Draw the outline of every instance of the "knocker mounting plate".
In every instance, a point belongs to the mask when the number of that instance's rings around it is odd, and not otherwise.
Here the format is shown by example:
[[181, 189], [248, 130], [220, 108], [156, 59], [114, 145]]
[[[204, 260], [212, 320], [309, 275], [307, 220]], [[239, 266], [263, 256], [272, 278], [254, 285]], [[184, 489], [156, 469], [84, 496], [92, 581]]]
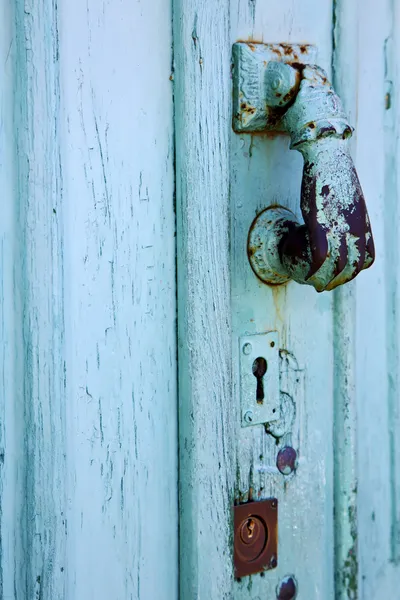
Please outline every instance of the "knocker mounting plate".
[[[316, 60], [317, 50], [315, 46], [304, 44], [267, 44], [248, 42], [238, 42], [233, 45], [233, 128], [237, 133], [276, 130], [280, 130], [279, 123], [284, 107], [290, 102], [297, 91], [299, 82], [293, 79], [293, 73], [289, 69], [286, 75], [281, 73], [275, 75], [271, 70], [270, 63], [282, 62], [289, 65], [314, 64]], [[265, 80], [272, 76], [272, 93], [268, 93], [268, 87]]]

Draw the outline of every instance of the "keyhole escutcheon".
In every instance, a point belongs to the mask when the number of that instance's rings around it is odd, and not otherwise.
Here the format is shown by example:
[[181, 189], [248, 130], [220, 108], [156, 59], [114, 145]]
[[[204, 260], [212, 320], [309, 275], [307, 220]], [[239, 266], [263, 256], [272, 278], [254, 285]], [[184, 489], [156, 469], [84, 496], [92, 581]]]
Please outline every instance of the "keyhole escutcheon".
[[253, 375], [255, 376], [257, 381], [256, 394], [256, 399], [258, 403], [262, 404], [265, 396], [264, 393], [264, 383], [263, 379], [267, 370], [267, 362], [264, 357], [259, 357], [254, 360], [252, 368]]

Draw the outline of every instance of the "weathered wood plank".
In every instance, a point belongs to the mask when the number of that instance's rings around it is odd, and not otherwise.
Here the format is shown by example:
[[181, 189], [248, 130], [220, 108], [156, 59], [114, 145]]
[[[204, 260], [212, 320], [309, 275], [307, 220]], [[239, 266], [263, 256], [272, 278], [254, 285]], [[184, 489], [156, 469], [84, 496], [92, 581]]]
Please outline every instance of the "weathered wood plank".
[[[22, 289], [21, 307], [16, 303], [15, 322], [23, 321], [24, 357], [17, 355], [17, 367], [25, 370], [22, 393], [14, 398], [23, 404], [23, 419], [6, 426], [21, 434], [15, 445], [23, 443], [23, 459], [16, 467], [23, 490], [16, 500], [14, 527], [8, 525], [10, 550], [1, 564], [8, 598], [75, 599], [172, 599], [178, 596], [178, 541], [175, 259], [174, 231], [173, 124], [171, 70], [171, 14], [169, 2], [160, 0], [148, 4], [123, 1], [86, 2], [44, 0], [33, 2], [16, 2], [15, 29], [15, 122], [18, 185], [13, 198], [20, 213], [14, 232], [21, 261], [17, 262], [16, 287]], [[9, 503], [3, 480], [4, 515], [10, 515]], [[10, 393], [6, 404], [9, 414], [14, 400]], [[11, 260], [6, 283], [12, 276]]]
[[[231, 192], [233, 229], [232, 304], [233, 315], [235, 382], [238, 378], [237, 366], [239, 360], [237, 339], [240, 335], [275, 330], [279, 332], [282, 366], [283, 413], [291, 415], [287, 420], [286, 432], [278, 441], [261, 426], [240, 430], [237, 445], [238, 449], [237, 486], [240, 499], [245, 501], [250, 491], [254, 500], [276, 495], [279, 501], [279, 552], [277, 569], [247, 578], [236, 584], [233, 597], [241, 600], [255, 598], [274, 598], [280, 581], [290, 573], [298, 581], [299, 597], [332, 599], [334, 595], [333, 562], [333, 484], [332, 423], [334, 386], [332, 365], [333, 359], [332, 295], [328, 293], [318, 295], [313, 289], [293, 283], [276, 288], [270, 288], [257, 281], [249, 266], [245, 248], [248, 229], [255, 215], [269, 205], [276, 203], [286, 205], [298, 214], [302, 165], [301, 155], [289, 149], [288, 139], [283, 136], [253, 136], [232, 134]], [[232, 1], [232, 41], [251, 38], [255, 41], [307, 43], [315, 44], [318, 49], [318, 63], [329, 72], [331, 64], [332, 2], [287, 2], [283, 3]], [[297, 473], [284, 477], [276, 467], [277, 453], [286, 445], [294, 446], [300, 458]], [[236, 385], [235, 402], [240, 402]]]
[[23, 455], [18, 471], [23, 486], [22, 497], [17, 504], [17, 524], [13, 533], [16, 549], [15, 598], [50, 597], [61, 600], [65, 595], [66, 519], [66, 475], [65, 448], [66, 440], [65, 343], [63, 280], [64, 258], [63, 254], [62, 171], [58, 131], [60, 94], [59, 87], [58, 30], [56, 7], [52, 3], [44, 1], [39, 3], [19, 2], [15, 4], [15, 100], [14, 123], [16, 135], [16, 179], [15, 200], [18, 212], [17, 233], [19, 258], [17, 278], [21, 299], [21, 309], [16, 315], [17, 328], [23, 327], [23, 356], [18, 358], [24, 372], [21, 390], [22, 421], [19, 425]]
[[69, 549], [70, 587], [76, 598], [166, 599], [177, 598], [177, 431], [175, 317], [175, 261], [173, 195], [173, 138], [171, 66], [171, 15], [169, 2], [162, 0], [146, 3], [88, 1], [87, 5], [69, 0], [62, 5], [61, 19], [62, 89], [64, 123], [63, 138], [65, 173], [68, 299], [66, 318], [68, 324], [67, 387], [72, 404], [68, 417], [68, 441], [69, 525], [71, 532]]
[[202, 0], [175, 0], [174, 20], [176, 68], [175, 73], [175, 101], [177, 162], [178, 284], [180, 419], [180, 440], [181, 582], [180, 593], [182, 598], [218, 598], [227, 600], [232, 598], [231, 521], [231, 506], [233, 502], [233, 469], [236, 411], [231, 395], [231, 361], [229, 267], [229, 146], [231, 87], [230, 76], [229, 1], [209, 2]]
[[377, 6], [372, 0], [360, 7], [358, 24], [359, 38], [357, 76], [357, 136], [356, 159], [374, 227], [377, 253], [375, 265], [362, 279], [357, 280], [357, 380], [359, 435], [358, 487], [359, 508], [360, 598], [364, 600], [397, 597], [399, 571], [398, 557], [399, 489], [399, 355], [398, 290], [399, 268], [399, 184], [398, 180], [400, 115], [398, 87], [400, 73], [398, 64], [400, 15], [398, 3], [388, 0]]
[[19, 521], [23, 499], [21, 469], [21, 458], [23, 442], [23, 380], [21, 314], [21, 289], [19, 271], [21, 266], [18, 240], [20, 239], [21, 231], [18, 225], [18, 204], [15, 192], [16, 184], [13, 114], [14, 110], [14, 76], [13, 61], [16, 41], [14, 35], [12, 2], [3, 2], [0, 7], [0, 180], [1, 200], [0, 239], [0, 388], [0, 597], [6, 599], [14, 598], [15, 581], [19, 574], [20, 553], [17, 542], [21, 533]]
[[385, 204], [382, 203], [381, 210], [385, 220], [386, 280], [386, 295], [387, 369], [389, 428], [391, 512], [391, 561], [396, 565], [398, 573], [400, 566], [400, 337], [399, 306], [400, 298], [399, 279], [400, 257], [400, 238], [399, 234], [400, 214], [399, 208], [400, 188], [399, 168], [400, 150], [399, 142], [400, 132], [400, 99], [398, 89], [400, 78], [400, 68], [398, 62], [400, 43], [399, 27], [400, 23], [400, 12], [398, 3], [392, 1], [387, 12], [390, 29], [384, 40], [385, 113], [384, 126], [385, 174], [384, 196]]
[[[356, 345], [356, 280], [334, 291], [333, 319], [334, 323], [334, 400], [333, 423], [334, 489], [334, 539], [335, 599], [342, 600], [355, 599], [359, 597], [359, 568], [357, 502], [358, 481], [357, 474], [357, 423], [356, 362], [357, 358]], [[333, 5], [332, 21], [333, 39], [332, 72], [332, 82], [342, 101], [350, 122], [356, 129], [355, 136], [359, 134], [356, 121], [357, 109], [358, 77], [358, 4], [337, 0]], [[356, 165], [356, 137], [351, 140], [353, 159]]]

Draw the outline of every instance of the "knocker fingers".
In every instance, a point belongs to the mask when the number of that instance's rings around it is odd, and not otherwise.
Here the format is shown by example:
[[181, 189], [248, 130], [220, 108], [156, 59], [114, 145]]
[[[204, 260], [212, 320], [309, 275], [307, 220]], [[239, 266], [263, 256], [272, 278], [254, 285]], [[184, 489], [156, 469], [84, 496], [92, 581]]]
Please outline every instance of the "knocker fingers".
[[314, 229], [310, 229], [308, 233], [310, 246], [311, 256], [310, 268], [306, 276], [306, 281], [310, 280], [319, 270], [325, 262], [329, 254], [329, 247], [326, 229], [318, 225]]
[[355, 278], [362, 269], [365, 261], [365, 237], [360, 238], [350, 233], [346, 233], [341, 243], [346, 246], [346, 264], [339, 274], [338, 272], [326, 287], [325, 290], [330, 291], [338, 286], [348, 282]]
[[362, 268], [365, 269], [371, 266], [375, 259], [375, 249], [374, 242], [371, 229], [368, 215], [366, 216], [367, 222], [366, 243], [365, 256], [365, 260], [364, 264]]
[[334, 264], [333, 272], [333, 276], [331, 282], [335, 280], [336, 278], [341, 276], [346, 267], [348, 263], [348, 247], [346, 237], [342, 237], [339, 244], [337, 251], [337, 255]]

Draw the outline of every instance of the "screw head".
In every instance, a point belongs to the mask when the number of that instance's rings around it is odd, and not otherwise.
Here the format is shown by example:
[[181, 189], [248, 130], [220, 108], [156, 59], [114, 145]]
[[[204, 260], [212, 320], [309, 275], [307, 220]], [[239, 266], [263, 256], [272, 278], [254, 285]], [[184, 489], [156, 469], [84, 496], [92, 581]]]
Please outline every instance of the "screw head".
[[243, 417], [244, 421], [247, 423], [252, 423], [253, 421], [253, 411], [249, 410], [247, 411], [246, 411]]
[[277, 90], [281, 85], [282, 83], [282, 79], [279, 77], [277, 77], [271, 81], [271, 86], [273, 90]]
[[249, 355], [251, 353], [252, 349], [252, 345], [249, 343], [245, 343], [242, 349], [242, 350], [245, 355]]
[[276, 594], [277, 600], [295, 600], [297, 593], [297, 584], [296, 579], [292, 576], [286, 576], [278, 585], [276, 590]]
[[273, 569], [277, 567], [277, 559], [275, 555], [273, 555], [270, 560], [269, 565], [271, 569]]
[[299, 71], [288, 64], [281, 62], [270, 61], [265, 71], [265, 98], [268, 106], [282, 106], [287, 105], [290, 100], [293, 99], [298, 89], [300, 82], [300, 75]]
[[277, 456], [276, 464], [279, 471], [284, 475], [289, 475], [296, 469], [297, 465], [297, 453], [295, 449], [289, 446], [286, 446], [280, 450]]

